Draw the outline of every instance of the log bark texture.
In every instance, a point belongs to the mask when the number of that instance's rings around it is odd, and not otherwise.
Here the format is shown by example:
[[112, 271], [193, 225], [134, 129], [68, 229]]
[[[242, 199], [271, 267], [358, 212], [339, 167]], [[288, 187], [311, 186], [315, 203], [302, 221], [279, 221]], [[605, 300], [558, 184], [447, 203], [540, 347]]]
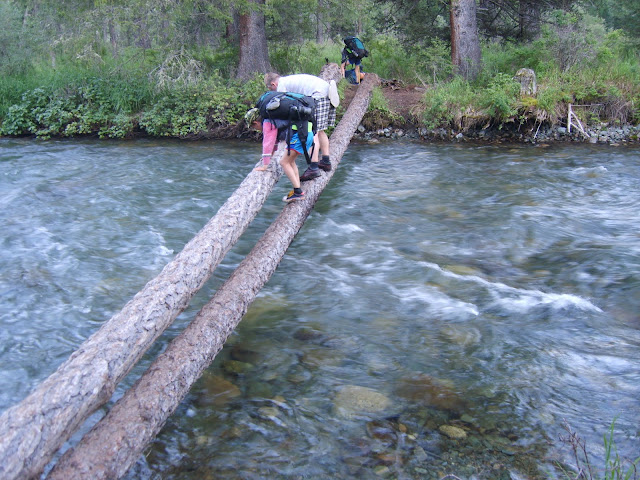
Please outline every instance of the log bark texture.
[[151, 442], [205, 369], [209, 366], [260, 290], [274, 272], [290, 244], [310, 213], [319, 196], [333, 175], [355, 131], [368, 107], [373, 88], [380, 81], [375, 74], [368, 74], [360, 86], [346, 113], [330, 138], [332, 170], [306, 185], [305, 200], [287, 205], [251, 251], [225, 283], [202, 309], [191, 323], [167, 348], [136, 383], [73, 449], [69, 450], [57, 463], [49, 475], [49, 480], [98, 479], [114, 479], [122, 477], [138, 459], [147, 445]]
[[[225, 255], [241, 236], [262, 206], [280, 177], [281, 169], [275, 168], [265, 172], [251, 172], [217, 213], [167, 266], [115, 315], [90, 337], [51, 375], [20, 403], [8, 409], [0, 415], [0, 477], [4, 480], [37, 478], [61, 446], [90, 415], [110, 399], [116, 387], [152, 344], [188, 305], [191, 299], [206, 282]], [[326, 75], [338, 75], [324, 78], [339, 80], [339, 67], [335, 64], [328, 64]], [[285, 149], [280, 148], [272, 160], [275, 165]]]

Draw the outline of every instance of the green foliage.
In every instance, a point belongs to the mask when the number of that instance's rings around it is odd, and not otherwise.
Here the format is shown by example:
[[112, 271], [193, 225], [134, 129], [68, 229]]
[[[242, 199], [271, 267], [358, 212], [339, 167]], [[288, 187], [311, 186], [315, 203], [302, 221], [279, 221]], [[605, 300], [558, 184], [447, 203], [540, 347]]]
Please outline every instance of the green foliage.
[[0, 130], [0, 134], [9, 135], [35, 135], [41, 138], [48, 138], [54, 136], [70, 136], [96, 133], [103, 137], [112, 137], [121, 138], [131, 133], [135, 123], [133, 119], [135, 113], [152, 100], [152, 89], [145, 79], [117, 78], [106, 79], [102, 78], [93, 78], [56, 88], [50, 87], [40, 87], [23, 92], [20, 101], [9, 107]]
[[373, 130], [387, 127], [395, 122], [398, 122], [402, 120], [389, 107], [387, 100], [378, 86], [373, 89], [371, 100], [367, 111], [362, 121], [363, 126], [369, 130]]
[[233, 73], [233, 69], [238, 57], [238, 49], [232, 46], [226, 42], [222, 42], [218, 47], [214, 49], [206, 47], [194, 47], [192, 54], [194, 59], [202, 63], [205, 72], [216, 72], [225, 78], [231, 78]]
[[605, 480], [629, 480], [638, 476], [637, 467], [640, 462], [640, 457], [626, 464], [620, 457], [617, 450], [614, 439], [614, 435], [615, 419], [611, 425], [608, 436], [604, 434], [605, 458]]
[[366, 71], [372, 71], [378, 74], [382, 78], [391, 79], [408, 78], [412, 77], [414, 67], [411, 63], [409, 56], [406, 50], [400, 43], [398, 39], [388, 35], [379, 35], [364, 44], [370, 52], [370, 57], [365, 58], [363, 62]]
[[26, 42], [24, 38], [26, 32], [22, 32], [21, 19], [17, 6], [10, 2], [0, 2], [0, 76], [9, 75], [23, 75], [28, 68], [28, 61], [31, 45]]
[[[413, 75], [422, 83], [431, 83], [435, 85], [451, 77], [453, 73], [453, 65], [451, 59], [449, 46], [443, 41], [435, 38], [429, 45], [423, 48], [415, 48], [411, 49], [411, 56], [416, 58], [413, 65], [415, 71]], [[421, 73], [426, 71], [428, 75]]]
[[491, 117], [496, 119], [500, 122], [507, 121], [517, 113], [517, 108], [519, 97], [520, 85], [510, 76], [499, 72], [491, 81], [479, 98], [479, 107], [483, 110]]
[[429, 128], [433, 128], [452, 124], [461, 111], [465, 111], [475, 103], [476, 95], [471, 85], [466, 81], [459, 77], [455, 77], [450, 83], [446, 84], [440, 85], [427, 91], [423, 99], [425, 107], [423, 114], [423, 123]]
[[415, 46], [405, 47], [397, 38], [390, 35], [377, 35], [364, 43], [370, 52], [370, 56], [364, 59], [362, 64], [365, 71], [374, 72], [384, 79], [398, 79], [411, 83], [419, 83], [426, 84], [430, 82], [436, 83], [445, 79], [450, 76], [453, 70], [448, 47], [442, 42], [436, 39], [428, 45], [420, 48]]
[[554, 113], [558, 105], [562, 103], [568, 103], [572, 102], [572, 96], [568, 89], [567, 89], [560, 83], [550, 83], [539, 89], [537, 97], [537, 106], [542, 110], [548, 112], [550, 117], [552, 118], [556, 116]]
[[529, 68], [535, 71], [539, 75], [553, 68], [553, 64], [549, 62], [549, 56], [544, 47], [538, 42], [534, 42], [523, 44], [519, 44], [511, 42], [497, 43], [499, 42], [485, 43], [482, 48], [483, 68], [479, 83], [486, 83], [487, 79], [492, 77], [499, 73], [512, 74], [521, 68]]
[[276, 44], [270, 51], [270, 59], [273, 70], [283, 75], [299, 73], [318, 73], [327, 59], [331, 62], [340, 63], [342, 45], [330, 41], [322, 44], [318, 44], [314, 42], [307, 41], [296, 44]]
[[257, 74], [255, 78], [243, 85], [227, 85], [215, 78], [207, 82], [202, 82], [192, 87], [171, 89], [166, 91], [151, 108], [140, 117], [140, 125], [149, 135], [185, 138], [204, 135], [211, 129], [218, 127], [226, 127], [237, 123], [242, 119], [248, 108], [252, 106], [265, 89], [261, 75]]
[[595, 3], [595, 14], [604, 19], [608, 27], [626, 31], [629, 35], [637, 37], [640, 35], [640, 25], [637, 20], [640, 16], [640, 0], [626, 0], [623, 2], [616, 0], [602, 0]]
[[586, 66], [593, 66], [597, 61], [598, 53], [604, 45], [603, 39], [607, 39], [606, 29], [602, 20], [591, 16], [578, 9], [574, 9], [570, 11], [556, 10], [549, 12], [547, 25], [543, 30], [541, 39], [538, 43], [544, 50], [554, 58], [559, 68], [563, 71], [569, 71], [575, 68], [582, 69]]
[[430, 0], [393, 0], [384, 2], [379, 2], [384, 8], [372, 11], [382, 32], [390, 32], [395, 36], [405, 39], [405, 44], [420, 47], [424, 47], [430, 44], [432, 40], [438, 40], [449, 41], [449, 22], [448, 1]]

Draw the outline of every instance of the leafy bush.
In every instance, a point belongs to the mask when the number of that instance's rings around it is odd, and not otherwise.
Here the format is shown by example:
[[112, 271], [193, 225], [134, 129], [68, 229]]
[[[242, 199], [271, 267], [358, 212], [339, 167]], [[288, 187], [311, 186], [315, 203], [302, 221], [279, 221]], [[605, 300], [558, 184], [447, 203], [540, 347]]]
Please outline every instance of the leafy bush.
[[364, 70], [374, 72], [384, 79], [415, 78], [409, 55], [406, 50], [395, 37], [387, 35], [378, 35], [365, 44], [371, 55], [363, 61]]
[[[115, 136], [119, 138], [131, 133], [134, 125], [132, 116], [152, 99], [151, 86], [146, 83], [144, 79], [136, 81], [132, 79], [118, 78], [114, 79], [92, 78], [75, 85], [71, 84], [57, 89], [39, 87], [24, 93], [19, 102], [8, 108], [0, 133], [7, 135], [35, 135], [42, 138], [48, 138], [54, 136], [70, 136], [82, 134], [98, 133], [102, 136]], [[125, 133], [122, 128], [125, 124], [131, 128]], [[112, 129], [115, 124], [121, 127]], [[122, 121], [127, 115], [128, 121]]]
[[411, 50], [409, 58], [413, 65], [414, 70], [413, 75], [418, 82], [425, 84], [430, 82], [435, 85], [451, 77], [453, 70], [449, 46], [439, 39], [434, 39], [429, 46], [422, 48], [415, 48]]
[[519, 97], [520, 85], [510, 76], [499, 72], [491, 81], [483, 93], [479, 96], [480, 106], [489, 116], [496, 119], [500, 122], [507, 121], [517, 113], [517, 108]]
[[215, 127], [226, 127], [237, 124], [244, 116], [248, 108], [254, 104], [259, 96], [265, 89], [261, 75], [256, 75], [252, 80], [243, 85], [226, 84], [219, 79], [214, 79], [188, 88], [178, 88], [167, 90], [151, 109], [142, 114], [140, 121], [140, 125], [148, 134], [156, 136], [166, 136], [184, 138], [203, 135]]
[[327, 59], [331, 62], [340, 64], [341, 58], [341, 54], [342, 48], [341, 44], [335, 43], [330, 41], [322, 44], [318, 44], [314, 42], [307, 42], [276, 44], [270, 50], [270, 59], [273, 70], [282, 75], [286, 75], [298, 73], [306, 73], [317, 75]]
[[487, 80], [500, 73], [511, 75], [515, 74], [520, 68], [529, 68], [535, 71], [539, 75], [550, 68], [548, 61], [548, 55], [546, 51], [538, 42], [534, 42], [526, 44], [504, 43], [493, 42], [488, 44], [484, 44], [482, 50], [483, 68], [478, 83], [486, 83]]

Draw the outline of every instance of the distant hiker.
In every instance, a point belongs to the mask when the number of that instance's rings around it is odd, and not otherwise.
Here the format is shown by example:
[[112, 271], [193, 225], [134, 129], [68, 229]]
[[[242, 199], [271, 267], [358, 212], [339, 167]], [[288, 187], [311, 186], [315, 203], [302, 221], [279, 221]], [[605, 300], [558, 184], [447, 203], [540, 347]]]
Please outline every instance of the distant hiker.
[[[316, 102], [315, 117], [315, 127], [317, 131], [315, 136], [317, 148], [314, 148], [311, 160], [307, 169], [300, 178], [301, 181], [311, 180], [320, 176], [319, 168], [327, 172], [331, 170], [329, 140], [325, 130], [330, 126], [334, 126], [336, 118], [336, 108], [339, 104], [339, 97], [335, 81], [328, 82], [316, 76], [305, 74], [298, 74], [280, 77], [278, 73], [267, 73], [264, 78], [266, 87], [271, 91], [286, 92], [293, 92], [312, 97]], [[320, 161], [318, 161], [320, 149], [322, 153]]]
[[[362, 58], [366, 57], [370, 54], [365, 48], [361, 40], [358, 37], [350, 36], [343, 39], [345, 46], [342, 51], [341, 70], [342, 75], [352, 84], [359, 84], [364, 78], [365, 74], [361, 66], [361, 62]], [[345, 71], [346, 65], [352, 65], [355, 67]]]
[[263, 132], [262, 149], [262, 163], [254, 169], [260, 171], [266, 171], [279, 139], [287, 142], [287, 152], [282, 158], [280, 162], [284, 172], [291, 182], [294, 189], [287, 194], [283, 199], [287, 203], [305, 198], [304, 193], [301, 189], [299, 173], [296, 163], [297, 154], [304, 154], [309, 163], [314, 139], [314, 120], [315, 106], [313, 98], [296, 94], [267, 92], [258, 100], [257, 105], [245, 114], [245, 121], [249, 127]]

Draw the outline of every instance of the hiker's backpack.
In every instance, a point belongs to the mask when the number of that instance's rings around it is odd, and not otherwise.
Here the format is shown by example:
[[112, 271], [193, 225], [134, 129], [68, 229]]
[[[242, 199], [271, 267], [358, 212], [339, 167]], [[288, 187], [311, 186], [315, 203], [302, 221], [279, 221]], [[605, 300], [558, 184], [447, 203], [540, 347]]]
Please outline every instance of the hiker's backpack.
[[367, 57], [369, 54], [368, 50], [366, 50], [361, 40], [357, 37], [353, 36], [350, 36], [343, 39], [345, 46], [347, 52], [350, 57], [361, 58]]
[[287, 142], [289, 145], [292, 134], [292, 127], [295, 126], [306, 158], [308, 163], [310, 162], [310, 156], [306, 148], [307, 136], [309, 133], [309, 123], [311, 123], [313, 135], [316, 133], [315, 114], [315, 101], [312, 97], [290, 92], [276, 92], [270, 91], [263, 94], [258, 101], [256, 105], [262, 118], [265, 119], [286, 121], [287, 130], [286, 137]]

